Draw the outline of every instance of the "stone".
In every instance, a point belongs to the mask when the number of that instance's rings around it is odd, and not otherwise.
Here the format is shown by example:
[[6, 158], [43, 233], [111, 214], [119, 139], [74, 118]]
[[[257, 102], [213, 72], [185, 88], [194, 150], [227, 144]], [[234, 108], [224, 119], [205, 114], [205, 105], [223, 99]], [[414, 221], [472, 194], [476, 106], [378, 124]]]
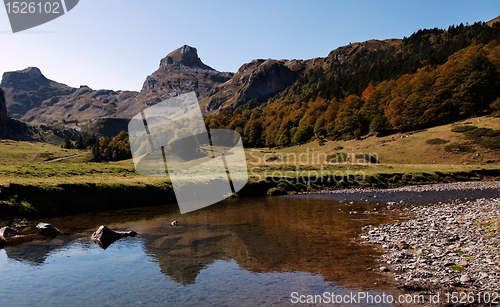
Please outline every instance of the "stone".
[[7, 227], [4, 227], [0, 228], [0, 237], [4, 237], [4, 238], [18, 235], [18, 231], [14, 228], [6, 226]]
[[117, 240], [124, 237], [131, 236], [135, 236], [137, 233], [134, 231], [116, 231], [109, 229], [106, 225], [101, 225], [91, 236], [91, 238], [98, 246], [104, 250]]
[[381, 268], [380, 266], [380, 271], [383, 272], [389, 272], [389, 269], [386, 267], [382, 266]]
[[410, 245], [409, 247], [409, 244], [404, 241], [403, 241], [399, 243], [398, 246], [400, 249], [409, 249]]
[[52, 225], [48, 223], [38, 223], [36, 227], [36, 230], [43, 235], [48, 236], [57, 236], [60, 232], [57, 228]]
[[129, 236], [135, 236], [137, 233], [134, 231], [116, 231], [109, 229], [106, 225], [102, 225], [91, 235], [91, 239], [96, 240], [106, 240], [119, 238]]
[[[474, 291], [493, 292], [500, 288], [498, 265], [500, 261], [500, 255], [496, 253], [499, 239], [484, 235], [492, 232], [482, 222], [497, 218], [500, 207], [500, 198], [485, 198], [472, 201], [455, 200], [448, 203], [440, 203], [436, 205], [421, 207], [415, 206], [406, 211], [413, 217], [406, 221], [381, 226], [377, 231], [372, 231], [365, 235], [365, 242], [378, 245], [387, 244], [396, 248], [384, 250], [380, 260], [381, 266], [392, 262], [394, 270], [390, 271], [397, 281], [404, 281], [410, 283], [434, 285], [438, 287], [458, 287], [474, 289]], [[488, 187], [496, 190], [500, 189], [500, 185], [491, 186], [487, 183], [477, 183], [475, 189]], [[473, 183], [446, 185], [447, 188], [460, 189]], [[402, 242], [408, 243], [412, 249], [408, 251], [400, 248]], [[434, 224], [438, 232], [431, 232], [428, 228]], [[415, 190], [422, 187], [412, 187], [407, 189]], [[381, 267], [380, 271], [385, 271], [385, 267]], [[446, 224], [449, 228], [444, 230]], [[380, 238], [385, 238], [384, 243]]]
[[170, 224], [173, 226], [178, 226], [179, 224], [179, 222], [178, 221], [174, 221]]

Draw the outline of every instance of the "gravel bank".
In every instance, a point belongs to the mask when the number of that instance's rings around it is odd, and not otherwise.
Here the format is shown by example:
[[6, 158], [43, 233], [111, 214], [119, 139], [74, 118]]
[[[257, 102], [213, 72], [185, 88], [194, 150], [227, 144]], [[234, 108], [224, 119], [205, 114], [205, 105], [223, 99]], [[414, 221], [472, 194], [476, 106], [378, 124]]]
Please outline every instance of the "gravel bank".
[[469, 191], [473, 190], [496, 189], [500, 189], [500, 182], [456, 182], [454, 183], [433, 184], [423, 185], [414, 185], [395, 188], [380, 189], [366, 188], [351, 188], [347, 189], [325, 190], [297, 193], [300, 194], [342, 194], [365, 193], [386, 193], [409, 192], [430, 192], [453, 191]]
[[[385, 249], [380, 267], [374, 269], [390, 275], [400, 284], [402, 289], [415, 290], [460, 288], [476, 292], [500, 292], [500, 198], [484, 198], [471, 201], [458, 200], [427, 206], [413, 206], [402, 210], [409, 220], [402, 222], [374, 228], [369, 225], [364, 228], [365, 234], [361, 236], [361, 244], [375, 244]], [[499, 188], [497, 183], [457, 183], [435, 186], [416, 186], [393, 189], [399, 191], [436, 189], [491, 188]]]

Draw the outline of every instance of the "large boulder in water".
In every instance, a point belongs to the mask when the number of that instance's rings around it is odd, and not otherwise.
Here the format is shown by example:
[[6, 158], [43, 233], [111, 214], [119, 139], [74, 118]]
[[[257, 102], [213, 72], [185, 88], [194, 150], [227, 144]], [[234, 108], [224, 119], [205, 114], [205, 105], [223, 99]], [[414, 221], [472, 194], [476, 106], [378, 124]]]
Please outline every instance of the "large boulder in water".
[[135, 236], [137, 233], [134, 231], [115, 231], [110, 229], [106, 226], [105, 225], [101, 225], [98, 229], [98, 230], [93, 233], [91, 237], [92, 239], [97, 240], [103, 240], [108, 239], [119, 238], [127, 236]]
[[130, 236], [135, 236], [137, 233], [134, 231], [116, 231], [109, 229], [106, 225], [102, 225], [91, 235], [91, 239], [103, 249], [105, 249], [115, 241], [123, 237]]
[[37, 231], [43, 235], [53, 237], [57, 236], [60, 232], [57, 228], [50, 224], [46, 223], [38, 223], [36, 227]]
[[90, 237], [93, 241], [103, 249], [105, 249], [118, 239], [125, 237], [132, 237], [138, 233], [132, 230], [130, 231], [122, 231], [112, 230], [102, 224]]

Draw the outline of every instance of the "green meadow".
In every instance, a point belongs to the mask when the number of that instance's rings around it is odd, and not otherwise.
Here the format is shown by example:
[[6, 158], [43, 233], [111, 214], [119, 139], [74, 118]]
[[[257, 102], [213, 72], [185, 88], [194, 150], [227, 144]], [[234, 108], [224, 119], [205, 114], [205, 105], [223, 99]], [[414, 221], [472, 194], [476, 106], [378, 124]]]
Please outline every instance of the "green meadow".
[[[490, 132], [500, 130], [500, 117], [478, 117], [455, 123], [422, 130], [383, 136], [369, 135], [358, 140], [340, 141], [325, 141], [315, 140], [302, 145], [284, 148], [245, 148], [250, 182], [239, 194], [243, 196], [250, 195], [283, 194], [287, 192], [352, 186], [371, 187], [386, 187], [403, 185], [474, 180], [499, 180], [498, 175], [482, 177], [474, 174], [475, 170], [500, 170], [500, 151], [481, 146], [478, 138], [474, 139], [458, 131], [467, 130], [469, 126], [488, 128]], [[115, 162], [91, 162], [91, 153], [85, 150], [67, 149], [45, 143], [2, 140], [0, 144], [0, 209], [1, 215], [36, 217], [158, 204], [175, 203], [174, 193], [168, 177], [143, 176], [136, 173], [132, 159]], [[340, 180], [327, 184], [322, 184], [313, 179], [327, 175], [335, 176]], [[289, 180], [293, 184], [281, 183], [283, 179]], [[359, 180], [352, 184], [352, 175]], [[499, 139], [491, 137], [488, 144]]]

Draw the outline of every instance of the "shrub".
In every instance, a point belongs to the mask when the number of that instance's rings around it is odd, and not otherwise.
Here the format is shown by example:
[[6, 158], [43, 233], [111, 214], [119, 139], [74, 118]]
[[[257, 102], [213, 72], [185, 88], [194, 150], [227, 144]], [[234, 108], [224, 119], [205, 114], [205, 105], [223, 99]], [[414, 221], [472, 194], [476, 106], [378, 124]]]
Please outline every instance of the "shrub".
[[379, 162], [378, 158], [376, 154], [368, 154], [360, 153], [356, 155], [357, 160], [358, 159], [364, 159], [370, 163], [378, 164]]
[[473, 129], [465, 131], [464, 134], [466, 138], [472, 140], [477, 141], [483, 137], [495, 137], [499, 135], [500, 135], [500, 131], [491, 129], [489, 128], [475, 128], [477, 129]]
[[284, 180], [278, 184], [278, 188], [284, 191], [296, 191], [298, 190], [296, 186], [291, 183], [291, 182]]
[[479, 141], [479, 145], [486, 148], [496, 150], [500, 150], [500, 136], [496, 136], [498, 137], [484, 138]]
[[426, 140], [426, 144], [435, 145], [448, 143], [449, 141], [450, 140], [446, 140], [439, 138], [436, 138], [432, 139]]
[[450, 265], [450, 269], [454, 270], [455, 271], [461, 271], [465, 268], [463, 266], [457, 265], [456, 264], [451, 266]]
[[286, 195], [287, 193], [287, 192], [279, 188], [275, 188], [277, 187], [273, 188], [272, 188], [268, 190], [267, 195], [272, 196], [282, 195]]
[[341, 150], [345, 148], [342, 146], [338, 146], [333, 149], [335, 150]]
[[274, 155], [272, 156], [265, 160], [267, 161], [265, 162], [269, 162], [281, 160], [280, 159], [278, 156]]
[[299, 182], [295, 184], [296, 189], [299, 191], [304, 191], [308, 189], [308, 187], [304, 184]]
[[470, 146], [458, 144], [448, 144], [450, 145], [446, 145], [444, 149], [448, 152], [463, 152], [463, 153], [467, 152], [471, 153], [476, 151], [475, 149]]
[[348, 154], [344, 153], [332, 153], [334, 154], [329, 154], [327, 157], [326, 162], [331, 163], [344, 163], [348, 161], [349, 161], [350, 158]]
[[74, 147], [73, 143], [68, 139], [70, 138], [66, 138], [63, 142], [61, 146], [61, 148], [68, 149], [73, 149]]
[[[461, 128], [470, 127], [463, 131], [459, 132], [463, 132], [466, 138], [483, 147], [490, 149], [496, 150], [500, 150], [500, 130], [496, 130], [488, 128], [480, 128], [473, 126], [464, 126], [456, 128]], [[452, 131], [458, 132], [455, 127]], [[460, 151], [455, 149], [454, 151]], [[467, 152], [472, 152], [471, 150]]]
[[477, 126], [466, 125], [464, 126], [459, 126], [452, 129], [451, 131], [454, 132], [462, 133], [470, 130], [478, 128]]

